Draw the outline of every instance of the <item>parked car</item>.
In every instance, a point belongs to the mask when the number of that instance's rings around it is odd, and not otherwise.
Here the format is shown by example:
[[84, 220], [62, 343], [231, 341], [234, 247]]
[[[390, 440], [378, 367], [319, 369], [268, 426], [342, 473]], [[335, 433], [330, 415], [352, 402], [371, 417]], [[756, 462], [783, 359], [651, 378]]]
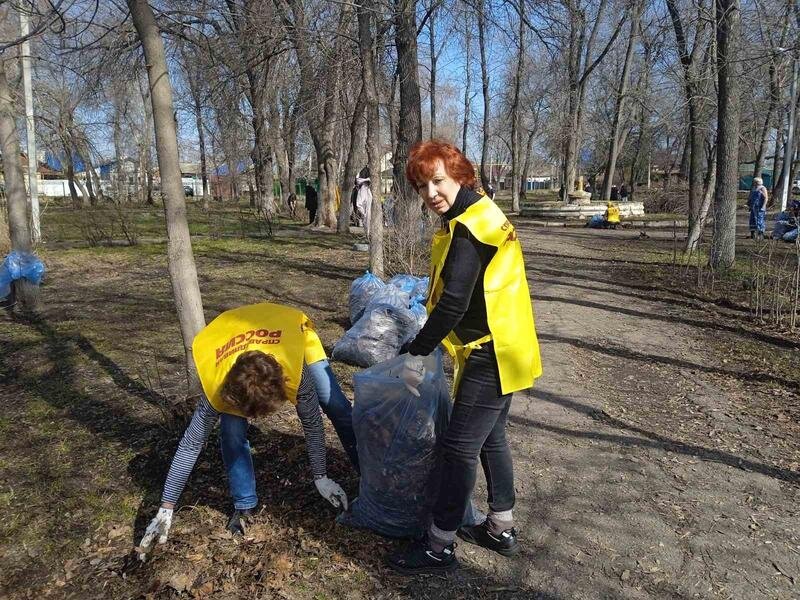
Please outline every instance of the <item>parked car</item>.
[[192, 187], [193, 186], [184, 185], [186, 186], [183, 186], [185, 196], [189, 197], [193, 197], [194, 195], [194, 191]]

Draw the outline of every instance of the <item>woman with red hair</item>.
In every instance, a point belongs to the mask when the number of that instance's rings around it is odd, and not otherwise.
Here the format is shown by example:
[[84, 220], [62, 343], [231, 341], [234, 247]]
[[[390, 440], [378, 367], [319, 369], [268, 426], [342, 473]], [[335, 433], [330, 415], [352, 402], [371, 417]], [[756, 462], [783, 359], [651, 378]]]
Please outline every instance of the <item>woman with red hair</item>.
[[[433, 520], [425, 538], [387, 559], [391, 567], [404, 574], [443, 572], [458, 567], [454, 552], [456, 536], [504, 555], [514, 555], [518, 550], [512, 512], [515, 501], [512, 459], [504, 432], [513, 392], [531, 387], [542, 370], [523, 258], [514, 227], [490, 198], [477, 189], [474, 166], [454, 145], [434, 139], [415, 144], [410, 153], [405, 173], [429, 209], [442, 218], [442, 229], [433, 236], [427, 322], [410, 345], [401, 377], [414, 395], [425, 374], [422, 359], [442, 343], [453, 359], [455, 399], [450, 423], [441, 440], [438, 494], [433, 505]], [[489, 512], [486, 521], [476, 526], [461, 526], [474, 485], [479, 458], [487, 481]]]

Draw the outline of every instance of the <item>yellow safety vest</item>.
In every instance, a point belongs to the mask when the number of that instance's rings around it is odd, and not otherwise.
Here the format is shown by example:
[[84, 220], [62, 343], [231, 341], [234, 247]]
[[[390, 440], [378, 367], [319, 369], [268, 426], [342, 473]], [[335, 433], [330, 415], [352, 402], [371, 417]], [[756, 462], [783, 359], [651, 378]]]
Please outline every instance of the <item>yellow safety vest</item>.
[[260, 303], [237, 308], [222, 313], [195, 336], [192, 346], [193, 357], [204, 392], [210, 403], [217, 411], [245, 417], [220, 397], [222, 383], [239, 355], [246, 351], [257, 350], [274, 356], [283, 369], [288, 400], [294, 405], [304, 362], [311, 364], [327, 357], [310, 319], [302, 312], [296, 309], [272, 303]]
[[620, 223], [620, 210], [618, 206], [613, 204], [607, 207], [607, 218], [606, 220], [610, 223]]
[[480, 349], [480, 344], [493, 340], [503, 394], [529, 388], [543, 372], [534, 322], [534, 318], [521, 247], [513, 226], [494, 202], [484, 195], [481, 199], [448, 223], [448, 227], [435, 233], [432, 240], [430, 284], [427, 307], [429, 315], [440, 298], [444, 287], [441, 275], [453, 236], [456, 223], [461, 223], [482, 243], [496, 247], [497, 251], [487, 267], [484, 276], [484, 292], [490, 335], [464, 343], [451, 331], [442, 343], [454, 361], [454, 393], [458, 386], [465, 362], [472, 350]]

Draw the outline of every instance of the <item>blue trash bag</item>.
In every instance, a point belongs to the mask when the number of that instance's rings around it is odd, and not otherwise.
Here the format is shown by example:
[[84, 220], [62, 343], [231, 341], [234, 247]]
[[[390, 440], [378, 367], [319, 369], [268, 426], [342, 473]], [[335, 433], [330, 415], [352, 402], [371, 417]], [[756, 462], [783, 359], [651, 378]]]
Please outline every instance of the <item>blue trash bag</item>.
[[588, 227], [593, 228], [601, 228], [605, 221], [605, 217], [601, 214], [597, 214], [592, 216], [588, 223]]
[[785, 211], [781, 211], [775, 217], [775, 224], [771, 233], [771, 239], [782, 239], [784, 235], [795, 227], [790, 221], [792, 215]]
[[[443, 369], [441, 352], [437, 351], [425, 358], [426, 375], [418, 390], [419, 398], [410, 393], [399, 376], [406, 355], [396, 357], [354, 375], [353, 427], [356, 435], [361, 474], [358, 497], [351, 503], [350, 510], [340, 515], [336, 521], [347, 526], [370, 529], [382, 535], [398, 538], [420, 535], [428, 527], [438, 481], [435, 470], [437, 457], [436, 439], [446, 430], [450, 409], [449, 392]], [[474, 525], [486, 518], [470, 503], [465, 515], [465, 524]]]
[[364, 313], [368, 312], [371, 306], [381, 304], [393, 306], [402, 309], [409, 309], [411, 302], [410, 297], [408, 293], [393, 285], [384, 285], [383, 287], [375, 291], [365, 308]]
[[[408, 307], [390, 304], [371, 302], [357, 322], [335, 343], [331, 356], [336, 360], [363, 367], [369, 367], [397, 356], [402, 346], [413, 338], [419, 330], [416, 317]], [[387, 285], [399, 293], [398, 289]]]
[[426, 276], [422, 278], [419, 278], [415, 287], [411, 294], [412, 303], [416, 301], [425, 304], [427, 297], [428, 293], [428, 289], [430, 282], [430, 278]]
[[0, 298], [6, 297], [11, 293], [10, 285], [13, 280], [24, 278], [36, 285], [40, 284], [45, 273], [45, 266], [41, 260], [31, 253], [14, 250], [6, 256], [0, 268]]
[[349, 304], [350, 314], [350, 321], [352, 325], [360, 318], [369, 302], [375, 293], [386, 285], [380, 278], [367, 271], [364, 275], [356, 279], [351, 283], [350, 290]]
[[782, 240], [788, 242], [794, 242], [797, 240], [800, 229], [795, 228], [786, 233], [782, 236]]
[[428, 316], [426, 308], [422, 303], [418, 302], [412, 302], [410, 310], [415, 317], [417, 322], [418, 328], [414, 335], [420, 330], [427, 320], [427, 316]]
[[398, 274], [391, 278], [388, 283], [406, 292], [411, 296], [419, 280], [419, 278], [415, 276], [406, 274]]

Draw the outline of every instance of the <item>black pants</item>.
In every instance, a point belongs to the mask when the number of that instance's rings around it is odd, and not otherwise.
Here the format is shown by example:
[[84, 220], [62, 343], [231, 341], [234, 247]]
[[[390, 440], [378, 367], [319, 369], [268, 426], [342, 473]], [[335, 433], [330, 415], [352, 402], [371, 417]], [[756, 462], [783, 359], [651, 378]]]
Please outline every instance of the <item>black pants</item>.
[[477, 463], [479, 458], [487, 481], [489, 506], [492, 511], [498, 512], [512, 509], [515, 503], [515, 495], [512, 460], [505, 434], [505, 430], [512, 394], [501, 394], [495, 355], [491, 343], [480, 350], [472, 352], [466, 363], [455, 401], [449, 425], [442, 439], [441, 445], [439, 493], [433, 509], [433, 521], [437, 528], [446, 531], [456, 530], [460, 525], [476, 480]]
[[309, 218], [309, 224], [313, 224], [315, 220], [317, 209], [316, 207], [312, 208], [308, 208]]

